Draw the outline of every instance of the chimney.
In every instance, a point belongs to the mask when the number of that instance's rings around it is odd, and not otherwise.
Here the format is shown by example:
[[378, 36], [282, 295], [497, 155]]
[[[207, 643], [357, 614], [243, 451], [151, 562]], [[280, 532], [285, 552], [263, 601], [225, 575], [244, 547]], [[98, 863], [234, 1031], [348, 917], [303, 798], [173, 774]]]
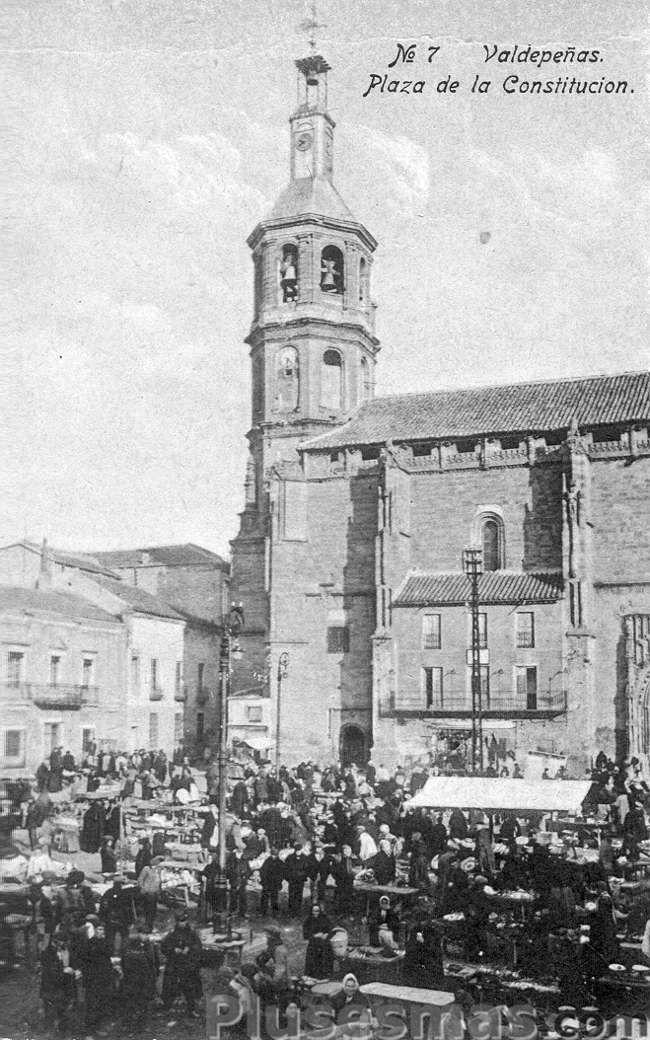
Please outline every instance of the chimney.
[[37, 589], [51, 589], [53, 582], [53, 557], [46, 538], [43, 538], [41, 553], [41, 558], [39, 572], [36, 585]]

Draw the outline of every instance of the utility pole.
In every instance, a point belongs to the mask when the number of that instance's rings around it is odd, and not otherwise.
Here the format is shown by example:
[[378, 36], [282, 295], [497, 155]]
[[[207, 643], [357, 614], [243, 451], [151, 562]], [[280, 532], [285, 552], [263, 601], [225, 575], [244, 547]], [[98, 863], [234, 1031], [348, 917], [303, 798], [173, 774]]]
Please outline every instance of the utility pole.
[[481, 548], [466, 548], [463, 553], [463, 566], [470, 583], [471, 637], [471, 683], [472, 705], [472, 773], [483, 772], [484, 761], [482, 703], [479, 616], [479, 580], [483, 571], [482, 552]]
[[230, 690], [232, 659], [239, 660], [242, 654], [237, 638], [243, 626], [244, 618], [242, 605], [233, 604], [225, 620], [220, 647], [219, 668], [218, 743], [218, 754], [217, 758], [218, 778], [218, 874], [215, 880], [217, 914], [219, 927], [224, 931], [228, 915], [228, 898], [226, 874], [226, 812], [228, 749], [227, 745], [228, 731], [228, 706]]
[[276, 729], [275, 766], [275, 774], [276, 780], [279, 779], [280, 767], [280, 745], [281, 711], [282, 683], [287, 676], [289, 661], [289, 652], [283, 651], [279, 656], [278, 660], [277, 679]]

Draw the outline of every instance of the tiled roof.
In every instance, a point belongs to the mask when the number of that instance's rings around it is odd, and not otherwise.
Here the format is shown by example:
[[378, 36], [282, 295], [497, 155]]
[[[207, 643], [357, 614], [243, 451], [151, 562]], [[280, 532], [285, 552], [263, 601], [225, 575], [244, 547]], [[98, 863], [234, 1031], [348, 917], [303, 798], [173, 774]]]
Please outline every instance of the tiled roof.
[[372, 443], [384, 443], [390, 439], [398, 441], [457, 438], [482, 434], [518, 433], [568, 429], [574, 418], [580, 427], [650, 420], [650, 371], [578, 379], [523, 383], [470, 389], [399, 395], [376, 399], [362, 406], [339, 428], [305, 442], [302, 447], [313, 450]]
[[102, 587], [130, 605], [136, 612], [161, 617], [184, 620], [180, 614], [164, 601], [140, 588], [132, 586], [119, 580], [97, 576], [94, 580]]
[[[102, 574], [112, 577], [116, 577], [111, 570], [108, 561], [101, 561], [92, 554], [73, 553], [48, 547], [49, 553], [56, 564], [81, 570], [93, 574]], [[40, 555], [42, 554], [42, 546], [32, 542], [26, 541], [21, 544]]]
[[115, 616], [78, 595], [54, 590], [27, 588], [8, 586], [0, 586], [0, 612], [8, 613], [36, 611], [60, 615], [68, 618], [118, 622]]
[[[562, 575], [558, 573], [530, 573], [494, 571], [484, 573], [479, 580], [479, 597], [482, 604], [546, 603], [556, 601], [561, 597], [563, 589]], [[393, 602], [393, 606], [412, 606], [461, 605], [467, 602], [470, 594], [470, 580], [462, 573], [433, 573], [411, 572], [406, 577]]]
[[265, 220], [283, 219], [304, 214], [314, 214], [349, 222], [355, 222], [355, 218], [331, 182], [325, 177], [307, 177], [292, 181], [279, 197]]
[[92, 554], [94, 558], [113, 568], [145, 566], [149, 564], [168, 565], [186, 565], [209, 564], [226, 569], [228, 565], [222, 557], [215, 553], [192, 543], [174, 545], [157, 546], [133, 549], [97, 552]]

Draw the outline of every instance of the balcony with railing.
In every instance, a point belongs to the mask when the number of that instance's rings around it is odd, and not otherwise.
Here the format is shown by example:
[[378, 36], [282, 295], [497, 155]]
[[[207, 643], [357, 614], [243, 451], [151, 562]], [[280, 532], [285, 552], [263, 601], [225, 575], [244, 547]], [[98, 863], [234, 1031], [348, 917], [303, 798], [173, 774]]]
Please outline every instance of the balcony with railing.
[[99, 687], [86, 685], [25, 683], [23, 682], [11, 683], [4, 682], [1, 687], [2, 693], [2, 699], [4, 703], [19, 703], [30, 702], [41, 709], [79, 710], [85, 706], [92, 706], [98, 704]]
[[[532, 718], [541, 719], [549, 719], [567, 713], [567, 695], [565, 690], [547, 691], [525, 695], [509, 692], [500, 692], [482, 696], [482, 715], [484, 719], [495, 719], [499, 718], [518, 719]], [[379, 717], [412, 718], [471, 718], [472, 714], [471, 694], [463, 691], [446, 693], [427, 707], [417, 707], [411, 699], [402, 701], [398, 695], [393, 699], [380, 702], [379, 709]]]
[[176, 686], [174, 693], [174, 699], [176, 702], [183, 703], [187, 701], [187, 686]]
[[149, 690], [149, 701], [161, 701], [163, 698], [163, 694], [164, 692], [162, 687], [155, 685], [157, 686], [151, 686]]

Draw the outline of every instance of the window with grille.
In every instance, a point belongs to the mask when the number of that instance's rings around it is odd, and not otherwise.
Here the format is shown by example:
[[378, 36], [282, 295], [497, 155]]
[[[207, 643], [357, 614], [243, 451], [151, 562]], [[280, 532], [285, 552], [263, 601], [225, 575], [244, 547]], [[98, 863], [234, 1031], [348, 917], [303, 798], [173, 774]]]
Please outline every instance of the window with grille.
[[153, 658], [152, 657], [150, 665], [150, 685], [152, 691], [157, 691], [159, 688], [159, 664], [157, 659]]
[[517, 648], [533, 648], [535, 645], [535, 637], [534, 614], [531, 612], [520, 612], [515, 615], [516, 623], [516, 644]]
[[9, 651], [7, 658], [7, 682], [9, 686], [19, 686], [23, 680], [24, 658], [24, 653], [17, 651]]
[[149, 718], [149, 744], [150, 748], [157, 748], [159, 743], [159, 717], [157, 713], [150, 713]]
[[204, 689], [204, 685], [205, 663], [200, 661], [197, 666], [197, 689], [199, 693], [202, 693]]
[[133, 690], [136, 691], [140, 689], [140, 660], [138, 656], [132, 656], [131, 661], [131, 681]]
[[176, 713], [174, 716], [174, 744], [177, 745], [183, 740], [184, 732], [184, 718], [182, 713]]
[[327, 653], [348, 653], [350, 644], [349, 629], [347, 626], [330, 626], [327, 630]]
[[176, 694], [180, 694], [182, 690], [182, 662], [177, 660], [175, 670], [175, 690]]
[[20, 766], [25, 764], [25, 731], [21, 729], [7, 729], [4, 731], [2, 744], [3, 752], [3, 757], [7, 763], [13, 766]]
[[425, 614], [422, 618], [422, 643], [423, 649], [441, 649], [441, 615], [436, 613], [434, 614]]
[[435, 709], [444, 707], [443, 698], [443, 671], [441, 667], [427, 667], [423, 669], [423, 689], [426, 709]]

